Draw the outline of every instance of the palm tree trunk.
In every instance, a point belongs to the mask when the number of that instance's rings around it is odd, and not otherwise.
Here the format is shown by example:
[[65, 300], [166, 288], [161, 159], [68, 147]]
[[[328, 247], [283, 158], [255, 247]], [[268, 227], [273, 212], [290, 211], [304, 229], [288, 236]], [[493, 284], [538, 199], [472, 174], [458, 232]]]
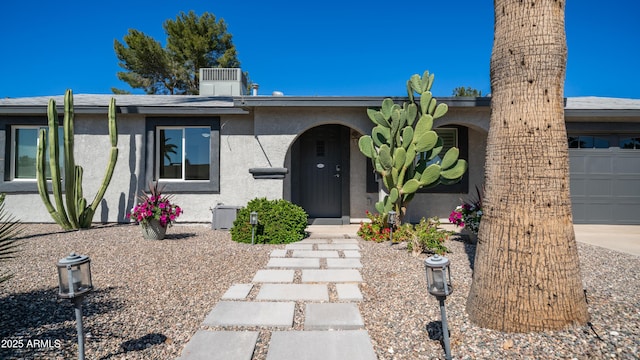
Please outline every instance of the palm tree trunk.
[[494, 0], [495, 15], [494, 42], [491, 60], [492, 111], [487, 146], [484, 212], [479, 233], [472, 285], [467, 304], [467, 311], [472, 321], [483, 327], [512, 332], [538, 331], [563, 328], [570, 324], [587, 322], [589, 317], [584, 296], [572, 219], [569, 186], [568, 149], [565, 125], [563, 92], [567, 53], [564, 23], [564, 1], [554, 0], [523, 1], [519, 0]]

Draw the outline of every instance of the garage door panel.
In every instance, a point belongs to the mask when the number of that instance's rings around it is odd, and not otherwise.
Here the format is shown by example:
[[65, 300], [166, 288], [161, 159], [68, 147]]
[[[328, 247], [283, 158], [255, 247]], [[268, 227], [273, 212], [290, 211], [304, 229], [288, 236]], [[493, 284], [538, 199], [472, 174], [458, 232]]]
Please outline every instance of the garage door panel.
[[607, 149], [570, 149], [571, 194], [574, 223], [633, 224], [640, 224], [640, 151], [633, 151], [615, 148]]

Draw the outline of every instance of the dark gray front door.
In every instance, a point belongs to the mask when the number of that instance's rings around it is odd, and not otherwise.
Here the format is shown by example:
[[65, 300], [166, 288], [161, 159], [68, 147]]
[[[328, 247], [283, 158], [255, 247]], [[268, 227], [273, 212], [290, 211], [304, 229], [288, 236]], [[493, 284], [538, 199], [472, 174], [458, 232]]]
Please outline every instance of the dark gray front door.
[[342, 139], [343, 127], [339, 125], [324, 125], [310, 129], [299, 138], [300, 143], [299, 174], [300, 204], [308, 214], [310, 218], [337, 218], [342, 216], [342, 187], [345, 170], [342, 161], [343, 155], [343, 146]]

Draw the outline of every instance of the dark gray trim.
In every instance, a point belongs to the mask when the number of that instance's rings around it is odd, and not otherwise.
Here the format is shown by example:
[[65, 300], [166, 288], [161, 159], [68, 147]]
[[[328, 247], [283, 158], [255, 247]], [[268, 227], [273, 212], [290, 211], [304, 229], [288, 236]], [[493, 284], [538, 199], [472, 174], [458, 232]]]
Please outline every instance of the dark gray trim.
[[635, 133], [640, 132], [640, 122], [633, 123], [629, 122], [566, 122], [566, 128], [567, 132], [576, 133], [602, 132], [611, 133]]
[[165, 192], [172, 193], [219, 193], [220, 189], [220, 121], [219, 117], [202, 117], [180, 118], [180, 123], [176, 122], [176, 117], [148, 117], [145, 124], [146, 130], [146, 149], [145, 178], [148, 185], [156, 180], [155, 175], [155, 148], [156, 126], [210, 126], [211, 130], [210, 159], [211, 157], [210, 176], [210, 181], [159, 181]]
[[283, 179], [288, 172], [288, 168], [250, 168], [249, 171], [253, 176], [254, 179]]
[[579, 118], [603, 118], [626, 117], [640, 117], [640, 109], [565, 109], [565, 121], [572, 117]]
[[[234, 106], [239, 107], [343, 107], [380, 107], [382, 102], [386, 97], [311, 97], [305, 96], [267, 97], [257, 96], [255, 97], [234, 97]], [[450, 107], [486, 107], [490, 106], [490, 98], [486, 97], [480, 97], [476, 98], [470, 97], [436, 97], [440, 103], [445, 103]], [[409, 101], [408, 97], [388, 97], [398, 104]]]

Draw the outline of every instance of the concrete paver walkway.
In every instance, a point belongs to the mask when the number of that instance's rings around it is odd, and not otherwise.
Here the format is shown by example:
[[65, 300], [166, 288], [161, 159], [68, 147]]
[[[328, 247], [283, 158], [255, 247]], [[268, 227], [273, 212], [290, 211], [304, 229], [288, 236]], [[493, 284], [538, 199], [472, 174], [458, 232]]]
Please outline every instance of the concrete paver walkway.
[[267, 360], [295, 360], [299, 359], [322, 360], [375, 360], [376, 356], [357, 304], [364, 299], [358, 285], [363, 281], [360, 271], [362, 267], [360, 249], [357, 238], [347, 238], [338, 234], [331, 234], [325, 237], [312, 237], [271, 252], [266, 269], [257, 271], [251, 284], [233, 284], [204, 320], [203, 325], [184, 348], [180, 360], [220, 359], [231, 360], [250, 360], [261, 335], [270, 337], [267, 353]]

